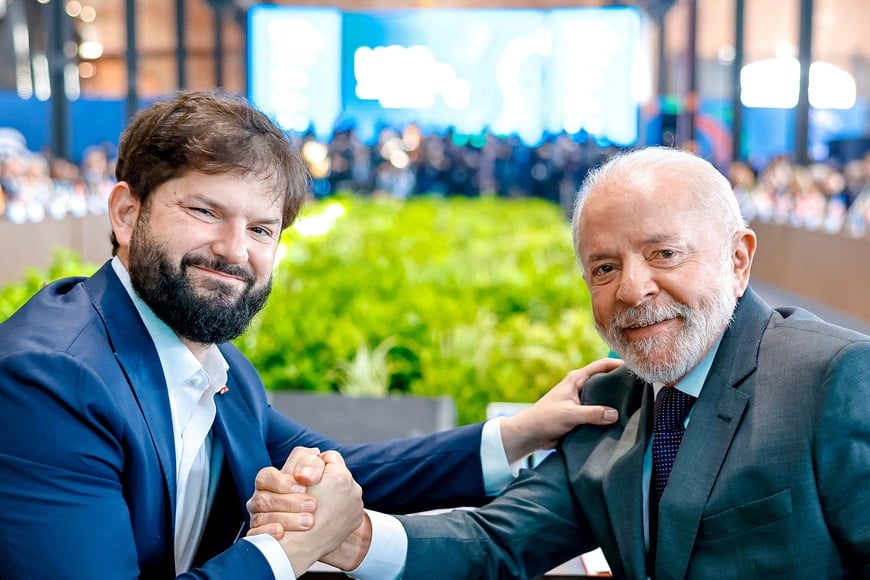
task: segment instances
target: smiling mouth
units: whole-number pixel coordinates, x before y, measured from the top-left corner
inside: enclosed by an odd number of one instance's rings
[[[241,266],[219,258],[210,258],[192,255],[186,255],[181,262],[181,266],[182,270],[193,268],[206,276],[207,279],[218,280],[223,280],[229,283],[238,281],[245,285],[252,287],[255,283],[254,273]]]
[[[666,318],[659,320],[629,325],[624,327],[623,326],[624,330],[636,330],[650,327],[661,323],[671,321],[675,318]]]
[[[212,269],[199,265],[194,265],[193,267],[202,272],[211,276],[225,279],[238,281],[243,283],[247,283],[245,279],[241,277],[217,270]]]

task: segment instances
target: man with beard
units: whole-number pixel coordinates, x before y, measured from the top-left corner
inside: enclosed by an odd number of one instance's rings
[[[596,362],[561,383],[533,407],[517,417],[415,439],[342,447],[279,414],[268,405],[263,385],[249,362],[227,341],[238,336],[267,299],[279,234],[294,221],[307,192],[307,174],[297,153],[281,130],[239,98],[210,93],[184,93],[141,111],[122,135],[109,209],[114,257],[92,277],[60,280],[44,288],[0,328],[0,578],[166,578],[170,577],[293,578],[336,547],[363,522],[363,503],[387,511],[414,511],[438,506],[481,504],[510,476],[508,462],[555,441],[580,421],[607,422],[603,408],[577,405],[577,391],[588,375],[613,368],[616,362]],[[273,477],[282,467],[289,479],[285,488],[293,510],[281,521],[288,531],[279,538],[247,531],[246,501],[254,491],[255,476]],[[323,477],[305,488],[307,471]],[[271,506],[252,501],[252,510]]]
[[[651,148],[616,156],[589,175],[577,198],[573,221],[575,246],[600,334],[625,361],[626,366],[590,380],[583,389],[583,402],[615,406],[621,419],[612,426],[583,426],[571,432],[537,469],[525,471],[496,500],[475,512],[459,511],[431,517],[405,516],[373,529],[374,542],[396,533],[392,573],[378,577],[430,578],[434,568],[439,578],[530,578],[600,545],[615,576],[622,579],[870,578],[870,337],[825,323],[800,308],[771,309],[747,286],[757,238],[745,225],[727,180],[711,164],[684,151]],[[279,477],[260,479],[255,497],[268,495],[277,506]],[[365,553],[366,537],[355,532],[347,545]],[[332,560],[346,570],[349,563]]]

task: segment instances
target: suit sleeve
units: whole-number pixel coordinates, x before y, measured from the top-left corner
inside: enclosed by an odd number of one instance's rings
[[[399,516],[400,521],[407,531],[409,540],[404,580],[431,579],[432,570],[438,570],[438,577],[443,579],[526,578],[540,575],[571,558],[594,548],[590,535],[582,526],[582,517],[571,494],[562,451],[549,455],[536,469],[523,471],[518,479],[500,496],[484,507],[474,511],[459,510],[437,515]]]
[[[21,353],[0,357],[0,403],[4,417],[0,424],[0,578],[51,578],[84,579],[103,578],[135,578],[150,572],[139,568],[139,561],[162,561],[164,553],[139,554],[124,487],[129,426],[99,374],[84,367],[69,355]],[[217,577],[235,573],[251,578],[272,576],[264,558],[246,541],[208,562],[204,569],[191,572],[190,577]],[[162,547],[166,542],[158,537],[172,526],[157,526],[151,531],[157,538],[151,545]],[[155,473],[158,498],[163,499],[162,473]],[[156,500],[157,512],[166,504]]]
[[[475,424],[425,436],[345,447],[341,449],[353,474],[364,490],[364,500],[368,508],[388,513],[407,513],[446,507],[478,506],[489,500],[484,490],[480,451],[482,424]]]
[[[870,380],[870,341],[854,343],[840,352],[830,364],[825,383],[825,398],[818,424],[818,430],[814,452],[820,498],[828,525],[838,546],[846,568],[851,570],[855,578],[870,578],[870,484]]]
[[[321,449],[337,449],[344,457],[353,475],[364,491],[364,501],[368,508],[388,513],[407,513],[444,507],[473,506],[482,505],[487,499],[484,488],[480,454],[482,424],[461,427],[421,437],[398,439],[355,445],[341,446],[333,441],[306,428],[270,407],[268,414],[268,429],[269,453],[275,466],[280,467],[295,446],[317,447]]]

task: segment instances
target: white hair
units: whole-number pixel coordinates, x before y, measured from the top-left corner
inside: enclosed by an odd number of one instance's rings
[[[730,241],[734,233],[747,227],[728,179],[706,160],[686,151],[663,147],[650,147],[642,149],[618,153],[603,164],[590,170],[576,196],[572,221],[572,235],[576,250],[579,250],[579,223],[585,200],[590,192],[606,184],[612,186],[620,184],[648,184],[651,188],[663,176],[680,176],[688,185],[692,198],[692,207],[704,216],[720,226],[723,234]],[[730,252],[730,242],[726,248]]]

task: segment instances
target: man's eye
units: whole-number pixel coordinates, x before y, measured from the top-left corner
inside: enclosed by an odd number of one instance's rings
[[[596,267],[593,272],[598,275],[605,275],[612,272],[614,269],[612,265],[607,264]]]
[[[674,250],[666,249],[660,251],[660,256],[664,258],[672,258],[676,256],[676,252]]]

